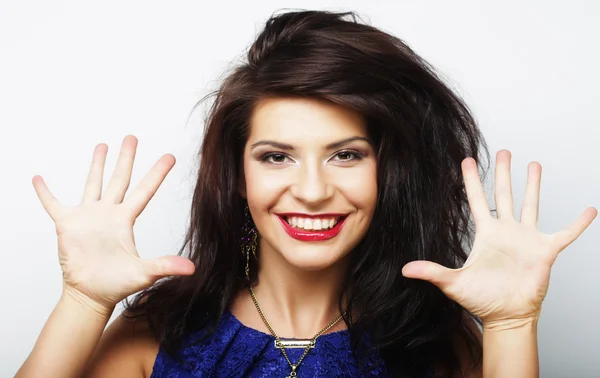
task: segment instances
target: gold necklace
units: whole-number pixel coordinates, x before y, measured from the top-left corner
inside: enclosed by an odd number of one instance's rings
[[[285,350],[286,346],[285,344],[275,332],[266,318],[259,304],[251,285],[248,285],[249,291],[255,306],[262,320],[271,333],[275,338],[274,344],[276,348],[280,349],[291,369],[290,375],[285,378],[290,378],[297,377],[297,373],[296,370],[303,361],[310,349],[316,346],[316,341],[318,337],[331,328],[342,318],[345,312],[341,314],[332,321],[324,328],[320,331],[307,342],[290,343],[288,347],[299,347],[306,345],[306,347],[302,355],[296,364],[293,364],[289,358]]]

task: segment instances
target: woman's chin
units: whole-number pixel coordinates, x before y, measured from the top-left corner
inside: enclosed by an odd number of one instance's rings
[[[307,245],[309,246],[289,249],[281,253],[284,260],[293,268],[303,271],[312,272],[330,269],[343,264],[345,255],[339,251],[332,251],[331,247],[326,248]]]

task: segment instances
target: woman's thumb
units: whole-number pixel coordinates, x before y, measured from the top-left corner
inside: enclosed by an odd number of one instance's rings
[[[410,262],[403,267],[402,272],[404,277],[424,280],[432,283],[443,291],[447,287],[452,284],[456,276],[456,272],[452,269],[447,268],[439,264],[428,261],[421,260]]]
[[[173,276],[192,275],[195,270],[194,264],[187,258],[180,256],[164,256],[145,261],[145,265],[148,273],[149,274],[157,279],[169,276]]]

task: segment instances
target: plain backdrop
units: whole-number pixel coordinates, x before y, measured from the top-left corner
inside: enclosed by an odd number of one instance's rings
[[[369,23],[401,38],[436,67],[473,109],[493,154],[506,147],[513,153],[512,173],[515,202],[518,212],[524,192],[527,162],[535,160],[543,164],[540,229],[545,232],[555,232],[577,218],[587,206],[600,207],[600,115],[598,111],[600,79],[600,5],[591,1],[356,1],[105,1],[101,2],[21,0],[0,1],[0,292],[0,377],[11,377],[24,361],[61,293],[61,272],[58,264],[55,229],[33,192],[31,177],[40,173],[59,200],[67,204],[78,204],[94,146],[101,141],[110,144],[106,175],[111,174],[120,143],[126,134],[135,134],[140,140],[132,185],[136,183],[162,154],[170,151],[179,161],[135,226],[136,242],[143,258],[176,253],[186,227],[204,115],[201,107],[188,118],[195,103],[218,85],[226,70],[239,59],[272,13],[284,8],[354,10]],[[561,254],[555,264],[539,327],[539,346],[542,377],[600,377],[600,327],[596,318],[600,310],[600,221],[596,220],[584,235]]]

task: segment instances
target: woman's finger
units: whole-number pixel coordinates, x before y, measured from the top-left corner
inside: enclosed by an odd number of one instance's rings
[[[469,204],[476,226],[485,219],[491,217],[489,208],[485,194],[481,182],[477,168],[477,164],[473,158],[467,158],[462,161],[461,165],[463,173],[464,182]]]
[[[581,214],[579,218],[569,225],[569,226],[562,230],[553,234],[552,236],[557,246],[559,252],[563,250],[580,236],[591,223],[598,214],[598,210],[593,207],[589,207]]]
[[[496,155],[495,182],[495,199],[498,219],[508,218],[509,219],[514,218],[514,209],[512,192],[511,173],[510,169],[511,167],[511,153],[507,150],[499,150]]]
[[[42,177],[37,175],[32,178],[32,183],[34,187],[36,193],[46,212],[48,213],[52,220],[56,222],[56,220],[60,214],[62,206],[59,202],[50,191],[46,185]]]
[[[539,198],[542,167],[538,162],[531,162],[528,166],[528,170],[526,190],[522,206],[520,220],[522,224],[538,228],[539,206]]]
[[[112,203],[121,203],[129,186],[138,142],[136,137],[128,134],[125,138],[122,144],[120,152],[114,172],[107,186],[105,193],[102,199]]]
[[[154,281],[164,277],[173,276],[182,276],[191,275],[194,273],[195,269],[193,262],[186,258],[181,256],[164,256],[148,260],[141,260],[148,276]]]
[[[421,260],[419,261],[414,261],[407,264],[403,267],[402,272],[403,276],[409,278],[418,279],[430,282],[445,292],[454,282],[459,271],[447,268],[439,264],[429,261]]]
[[[148,203],[154,195],[175,163],[175,157],[169,153],[160,158],[142,180],[135,188],[124,202],[124,205],[128,206],[136,218],[143,211]]]
[[[94,151],[92,161],[85,186],[82,201],[87,202],[96,201],[100,200],[102,192],[103,178],[105,164],[108,147],[106,144],[102,143],[97,145]]]

